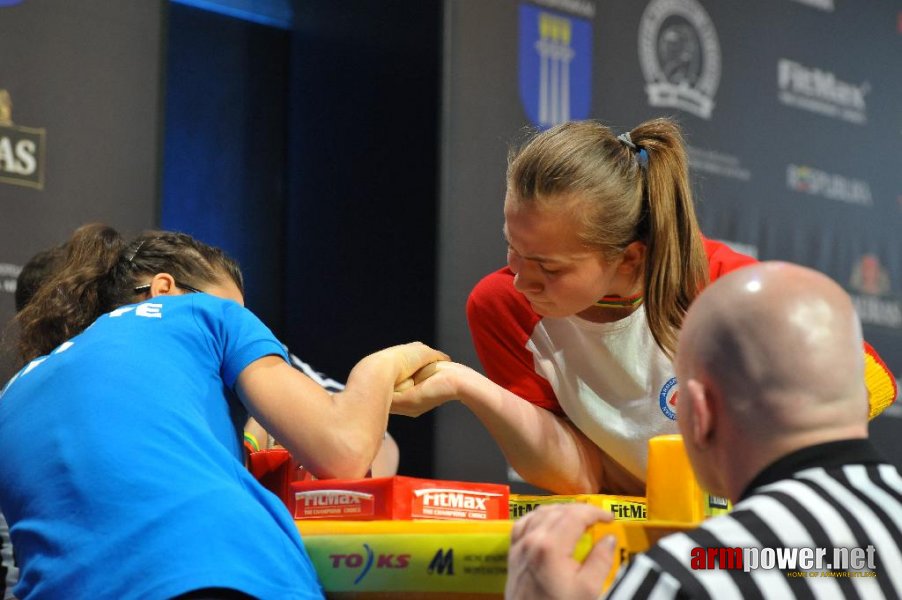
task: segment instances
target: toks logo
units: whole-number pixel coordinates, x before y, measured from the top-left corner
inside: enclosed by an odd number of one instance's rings
[[[12,112],[13,104],[8,90],[0,89],[0,182],[39,189],[43,189],[44,167],[44,150],[46,133],[44,129],[15,126],[12,120]]]
[[[354,585],[358,584],[370,571],[374,566],[378,569],[405,569],[410,565],[411,554],[381,553],[377,555],[367,543],[363,544],[364,554],[355,553],[347,554],[330,554],[331,565],[334,570],[343,568],[354,569],[363,568],[354,581]]]

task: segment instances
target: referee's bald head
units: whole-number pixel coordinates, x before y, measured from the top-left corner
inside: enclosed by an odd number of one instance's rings
[[[738,270],[719,279],[700,295],[687,314],[682,331],[677,362],[685,378],[702,373],[729,398],[728,408],[757,421],[805,428],[827,425],[841,415],[866,423],[868,407],[864,376],[861,327],[851,300],[846,292],[830,278],[809,268],[782,262],[764,262]]]
[[[731,448],[736,454],[723,453],[721,460],[743,460],[739,453],[781,454],[810,444],[867,435],[868,398],[864,380],[864,359],[861,327],[849,295],[830,278],[809,268],[782,262],[764,262],[739,269],[718,279],[703,291],[688,310],[680,335],[676,359],[680,393],[678,404],[679,424],[691,458],[706,460],[710,444]],[[712,477],[719,470],[711,468]]]

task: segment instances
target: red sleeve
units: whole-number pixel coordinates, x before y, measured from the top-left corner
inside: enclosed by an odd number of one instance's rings
[[[486,374],[492,381],[534,404],[560,414],[562,410],[548,381],[535,372],[533,354],[525,347],[541,317],[532,310],[527,300],[513,286],[513,274],[507,267],[488,275],[475,286],[467,301],[467,319],[475,348]]]
[[[758,262],[755,258],[736,252],[724,243],[704,238],[703,243],[709,262],[709,275],[711,283],[719,277],[744,266]]]

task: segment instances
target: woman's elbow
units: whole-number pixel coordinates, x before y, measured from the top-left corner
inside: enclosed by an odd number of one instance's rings
[[[308,469],[315,476],[320,479],[356,479],[365,477],[369,470],[377,449],[369,444],[352,444],[341,442],[322,452]]]
[[[556,483],[551,491],[560,495],[570,495],[595,494],[599,493],[599,487],[592,482],[584,479],[579,481],[561,481]]]
[[[551,472],[544,470],[531,472],[527,468],[521,475],[527,483],[545,489],[554,494],[563,495],[597,494],[602,486],[598,478],[587,474]]]

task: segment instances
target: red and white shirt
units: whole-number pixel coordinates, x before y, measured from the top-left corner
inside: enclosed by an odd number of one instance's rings
[[[476,350],[487,376],[496,383],[536,405],[567,417],[590,439],[640,480],[645,481],[648,440],[654,436],[677,432],[675,406],[677,388],[673,365],[654,341],[647,323],[643,305],[627,317],[612,323],[593,323],[577,317],[551,318],[538,315],[523,295],[514,288],[512,270],[504,268],[483,278],[472,291],[467,304],[467,315]],[[721,242],[704,240],[711,280],[756,260],[735,252]]]

